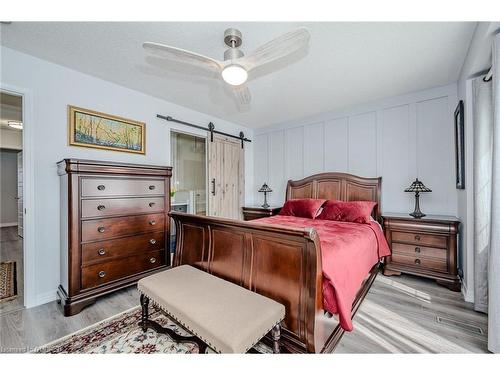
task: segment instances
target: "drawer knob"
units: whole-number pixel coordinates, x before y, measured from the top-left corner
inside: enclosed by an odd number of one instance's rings
[[[106,275],[107,274],[103,271],[100,271],[98,274],[98,275],[100,278],[104,278]]]
[[[420,247],[415,247],[415,251],[416,253],[420,253],[421,251]]]
[[[98,229],[97,229],[99,233],[104,233],[105,231],[105,227],[101,226],[102,227],[98,227]]]
[[[154,190],[155,189],[155,185],[150,185],[149,188],[149,190]]]
[[[101,191],[105,190],[105,185],[99,185],[98,184],[97,189]]]
[[[150,263],[154,264],[156,262],[156,258],[152,257],[153,258],[150,258],[149,262],[150,260]]]
[[[98,250],[98,254],[101,256],[105,255],[106,253],[105,249],[103,248],[102,248]]]
[[[415,264],[420,265],[421,264],[421,260],[419,259],[415,259],[414,263],[415,261]]]
[[[149,207],[152,207],[156,204],[154,202],[150,202],[149,205]]]
[[[156,221],[154,220],[152,220],[148,223],[151,225],[156,225]]]
[[[150,244],[154,244],[152,245],[156,244],[156,240],[153,238],[149,240]]]
[[[98,205],[97,209],[100,211],[104,210],[106,207],[103,205]]]
[[[421,238],[419,235],[415,235],[414,239],[415,237],[415,240],[419,241]]]

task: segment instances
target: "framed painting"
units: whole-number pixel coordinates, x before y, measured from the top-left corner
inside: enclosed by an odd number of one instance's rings
[[[73,106],[68,106],[69,118],[69,144],[73,146],[89,147],[101,149],[134,153],[145,154],[145,123],[106,114],[86,109]]]
[[[454,114],[455,141],[455,149],[456,171],[456,189],[465,189],[465,154],[464,131],[464,105],[462,100],[460,100]]]

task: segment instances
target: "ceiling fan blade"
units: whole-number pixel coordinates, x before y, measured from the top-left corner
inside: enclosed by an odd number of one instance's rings
[[[310,34],[307,28],[300,28],[296,30],[282,35],[264,44],[247,56],[237,59],[238,64],[242,65],[248,71],[254,68],[285,57],[307,46],[310,39]]]
[[[143,48],[154,54],[177,62],[190,64],[219,72],[224,65],[223,63],[209,57],[198,54],[193,52],[162,44],[153,42],[143,42]]]
[[[251,95],[250,91],[246,85],[241,85],[239,86],[233,86],[232,89],[234,96],[234,97],[236,101],[239,106],[246,106],[250,104],[251,100]]]

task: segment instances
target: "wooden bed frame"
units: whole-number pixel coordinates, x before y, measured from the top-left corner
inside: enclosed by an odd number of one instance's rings
[[[282,334],[282,344],[284,351],[295,353],[321,353],[333,351],[344,332],[336,320],[328,317],[323,310],[322,279],[322,262],[320,242],[315,230],[311,228],[297,229],[280,226],[273,226],[235,220],[170,212],[176,226],[177,240],[174,266],[188,264],[266,296],[284,304],[286,312]],[[296,181],[288,180],[285,199],[302,198],[321,198],[347,201],[358,200],[367,200],[379,202],[372,215],[380,221],[380,204],[381,178],[366,178],[340,173],[322,173]],[[353,304],[352,316],[354,315],[374,280],[378,271],[378,263],[372,269],[361,287]]]

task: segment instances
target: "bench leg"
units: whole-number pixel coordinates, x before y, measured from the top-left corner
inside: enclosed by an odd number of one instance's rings
[[[148,306],[149,308],[149,298],[142,294],[141,294],[140,298],[141,308],[142,306],[141,318],[141,322],[142,332],[146,332],[148,327],[149,313]]]
[[[278,354],[280,353],[280,340],[281,328],[280,330],[281,323],[278,323],[277,325],[273,327],[272,331],[273,347],[273,353]]]
[[[202,354],[206,353],[208,345],[196,336],[182,336],[178,334],[169,328],[163,327],[157,322],[153,320],[149,320],[149,298],[142,294],[140,296],[140,303],[142,308],[141,315],[141,321],[139,325],[144,333],[149,328],[160,334],[165,334],[169,335],[172,340],[177,343],[193,343],[197,344],[199,349],[199,353]]]

